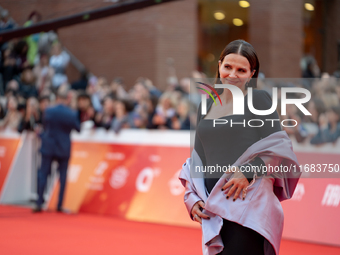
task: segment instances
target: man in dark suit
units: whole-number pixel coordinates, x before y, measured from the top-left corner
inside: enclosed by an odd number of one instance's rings
[[[44,130],[43,134],[41,138],[42,142],[41,150],[42,158],[41,167],[38,173],[38,197],[37,206],[32,212],[41,212],[41,208],[44,201],[43,196],[47,181],[48,176],[51,171],[51,165],[54,160],[58,162],[58,169],[60,177],[60,187],[57,211],[62,212],[62,207],[63,199],[67,176],[67,171],[70,155],[71,145],[70,134],[73,129],[80,131],[80,126],[79,119],[76,112],[67,107],[67,91],[57,93],[57,103],[55,106],[47,108],[44,113],[42,122]]]

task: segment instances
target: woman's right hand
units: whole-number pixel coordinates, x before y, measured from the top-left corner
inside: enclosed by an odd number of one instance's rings
[[[205,205],[204,203],[201,199],[200,201],[196,202],[193,207],[191,211],[191,214],[194,220],[200,222],[198,223],[202,224],[202,218],[206,219],[210,219],[211,218],[207,215],[203,213],[202,212],[202,208],[203,210]]]

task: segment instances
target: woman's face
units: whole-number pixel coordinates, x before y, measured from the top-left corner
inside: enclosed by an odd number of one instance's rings
[[[49,63],[49,57],[46,55],[41,55],[40,60],[40,64],[43,66],[47,66]]]
[[[147,89],[140,83],[136,83],[134,87],[134,97],[135,101],[139,101],[144,99],[145,97],[146,99],[149,93]]]
[[[171,100],[169,98],[165,98],[162,103],[162,105],[164,109],[168,109],[172,107]]]
[[[87,98],[79,98],[77,102],[78,106],[78,109],[86,111],[84,110],[87,110],[89,108],[91,104],[91,100]]]
[[[36,23],[40,20],[39,19],[38,15],[34,15],[31,17],[31,21],[34,23]]]
[[[111,115],[113,114],[115,109],[114,106],[114,100],[113,100],[110,98],[106,98],[104,102],[103,109],[104,113],[107,114]]]
[[[117,101],[115,106],[116,108],[116,116],[119,117],[123,117],[126,113],[125,105],[121,102]]]
[[[23,72],[22,76],[23,74],[22,78],[23,82],[27,84],[31,84],[34,83],[34,78],[35,80],[34,73],[31,71],[33,70],[27,69]]]
[[[17,110],[18,104],[17,99],[14,97],[10,97],[8,101],[8,110],[14,111]]]
[[[12,80],[8,82],[7,87],[8,88],[9,88],[16,91],[19,89],[19,84],[16,80]]]
[[[327,115],[329,122],[334,123],[338,122],[339,120],[339,116],[332,110],[328,110],[327,113]]]
[[[187,103],[183,102],[180,102],[177,108],[177,112],[178,112],[180,116],[184,116],[188,115],[188,109],[189,111],[188,107],[189,108]]]
[[[232,53],[227,55],[224,57],[223,62],[219,61],[219,71],[221,80],[223,84],[229,84],[234,85],[242,89],[243,90],[245,90],[245,84],[250,81],[250,79],[256,71],[251,71],[250,64],[247,58],[241,55]]]
[[[52,45],[52,50],[51,48],[52,55],[56,55],[57,56],[61,54],[62,50],[61,44],[57,43],[56,43]]]

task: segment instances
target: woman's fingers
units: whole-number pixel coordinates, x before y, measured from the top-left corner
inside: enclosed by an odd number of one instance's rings
[[[197,202],[194,206],[194,207],[192,211],[192,215],[194,220],[200,222],[198,223],[202,224],[202,218],[206,219],[210,219],[210,217],[206,214],[201,211],[201,208],[204,208],[205,205],[203,201],[201,201]]]
[[[223,185],[222,190],[222,191],[226,191],[223,193],[227,195],[226,196],[227,199],[232,196],[233,193],[235,192],[233,199],[234,202],[238,197],[240,194],[242,190],[243,192],[242,197],[244,201],[246,194],[246,188],[249,184],[248,180],[246,179],[244,175],[240,172],[240,176],[236,175],[239,173],[237,172],[233,178],[227,181],[227,183]],[[231,188],[227,192],[226,189],[231,186]]]
[[[227,198],[231,197],[234,192],[235,192],[233,199],[234,202],[238,197],[240,194],[242,190],[243,192],[242,197],[244,201],[246,195],[246,191],[244,190],[244,186],[239,184],[234,184],[227,194],[226,198],[229,199]]]
[[[202,223],[202,221],[200,217],[196,214],[197,215],[193,215],[195,216],[193,217],[195,221],[198,221],[201,225]]]
[[[206,214],[201,211],[200,207],[203,207],[201,206],[202,204],[200,203],[198,203],[195,207],[193,211],[193,214],[194,218],[196,214],[197,215],[196,217],[198,216],[200,218],[210,219],[210,217]],[[203,203],[203,205],[204,207],[204,204],[202,200],[201,202]]]
[[[230,189],[227,194],[226,198],[228,199],[230,196],[231,198],[231,196],[238,187],[238,186],[235,182],[234,184]]]
[[[209,220],[210,218],[209,216],[203,213],[196,213],[195,215],[194,213],[193,219],[196,221],[200,222],[202,225],[202,218],[205,219]]]
[[[202,208],[206,207],[205,206],[205,204],[202,200],[198,202],[198,205]]]
[[[233,201],[235,201],[238,197],[242,190],[243,189],[239,186],[236,191],[234,196]]]
[[[210,217],[206,214],[202,213],[204,212],[199,211],[198,213],[197,211],[197,215],[201,218],[210,219]]]
[[[242,184],[244,183],[238,183],[237,181],[235,182],[234,182],[232,187],[230,188],[228,192],[224,192],[226,193],[226,197],[227,199],[232,196],[233,193],[235,192],[233,199],[234,202],[240,194],[242,190],[243,191],[242,198],[245,198],[246,194],[246,191],[245,193],[244,188],[247,187]],[[223,188],[222,190],[224,190]]]
[[[205,215],[202,211],[203,208],[204,210],[205,204],[202,200],[198,202],[199,207],[197,213],[199,217],[209,219],[211,218],[206,214]]]
[[[242,198],[244,201],[247,193],[247,190],[245,188],[243,189],[242,190]]]
[[[234,184],[234,179],[230,179],[227,183],[223,185],[222,190],[223,191],[227,189],[229,187]]]

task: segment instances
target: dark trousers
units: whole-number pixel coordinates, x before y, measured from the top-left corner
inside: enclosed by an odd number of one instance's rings
[[[40,170],[38,172],[38,197],[37,206],[40,208],[44,201],[43,196],[46,187],[47,181],[47,179],[51,172],[51,165],[54,160],[58,162],[58,167],[60,183],[60,187],[58,205],[58,209],[61,209],[62,207],[63,200],[66,183],[67,176],[67,172],[69,157],[62,157],[50,156],[42,155],[42,161]]]
[[[222,228],[220,232],[224,246],[224,250],[218,254],[220,255],[264,255],[264,237],[255,231],[249,228],[243,226],[237,223],[233,222],[223,219],[223,224]]]

